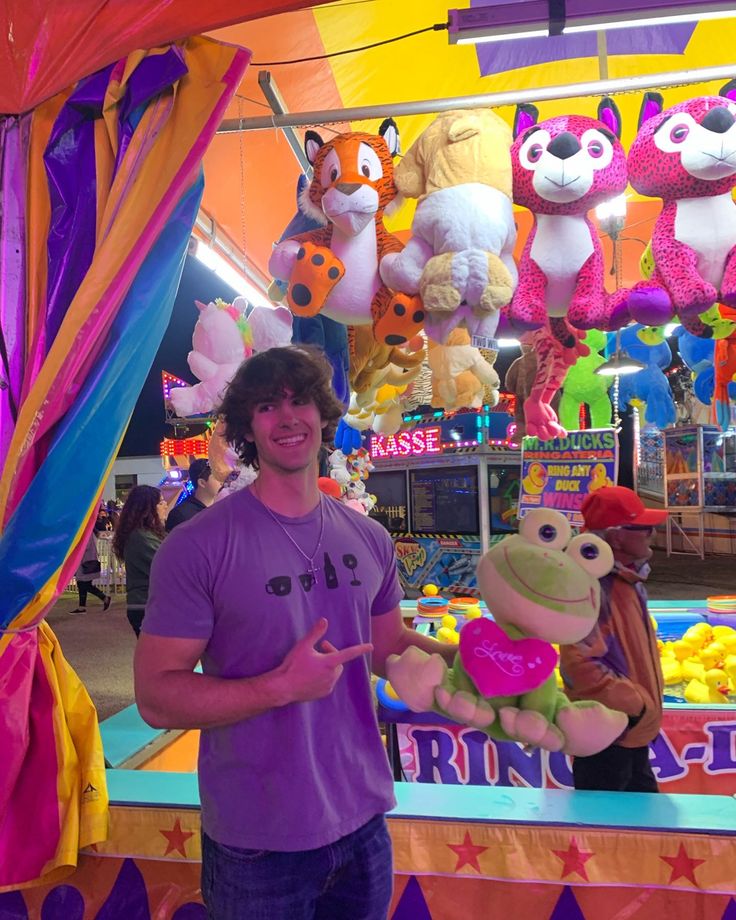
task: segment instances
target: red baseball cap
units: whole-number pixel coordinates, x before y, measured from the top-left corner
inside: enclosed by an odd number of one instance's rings
[[[632,526],[656,526],[664,522],[668,516],[668,511],[647,508],[636,493],[630,489],[620,486],[605,486],[587,495],[583,501],[581,508],[586,530],[604,530],[611,527]]]

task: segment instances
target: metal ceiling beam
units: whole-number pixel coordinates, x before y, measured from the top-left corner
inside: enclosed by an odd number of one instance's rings
[[[263,94],[275,115],[283,116],[289,114],[286,106],[275,82],[269,71],[261,70],[258,75],[258,84]],[[298,162],[303,173],[310,179],[313,171],[305,152],[300,138],[292,126],[281,126],[287,141]]]
[[[524,103],[535,103],[583,96],[635,92],[673,86],[736,78],[736,64],[730,65],[623,78],[607,79],[574,84],[495,93],[350,108],[224,120],[217,133],[301,127],[393,117],[438,113],[455,109],[488,107],[493,108]]]

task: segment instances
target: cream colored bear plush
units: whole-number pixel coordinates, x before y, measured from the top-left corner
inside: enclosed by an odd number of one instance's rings
[[[421,295],[426,312],[424,329],[433,340],[444,343],[455,326],[465,325],[477,346],[494,337],[502,308],[509,303],[517,282],[517,271],[512,255],[516,237],[512,208],[511,130],[507,124],[489,108],[446,112],[437,117],[413,144],[395,170],[395,181],[402,196],[419,199],[412,226],[412,237],[403,251],[386,255],[380,264],[381,277],[390,289]]]
[[[484,403],[484,390],[486,386],[490,391],[489,405],[497,405],[500,380],[494,367],[485,360],[478,349],[472,346],[470,336],[467,330],[457,326],[449,334],[445,346],[429,341],[429,365],[432,371],[432,406],[450,411],[459,408],[479,408]]]

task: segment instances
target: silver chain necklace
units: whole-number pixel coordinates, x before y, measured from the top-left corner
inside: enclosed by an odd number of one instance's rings
[[[314,551],[311,556],[304,552],[296,541],[264,501],[260,497],[252,486],[251,490],[267,512],[271,518],[279,527],[304,559],[308,566],[307,571],[311,577],[313,583],[316,583],[317,572],[321,569],[315,565],[314,561],[319,551],[322,542],[324,527],[324,519],[323,500],[321,494],[319,499],[320,517],[320,526],[318,538]]]

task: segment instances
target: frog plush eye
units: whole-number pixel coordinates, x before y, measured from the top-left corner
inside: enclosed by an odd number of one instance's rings
[[[597,578],[601,578],[610,572],[613,566],[614,559],[611,547],[602,539],[592,534],[584,533],[572,538],[566,551],[586,572]]]
[[[534,509],[522,519],[519,529],[520,535],[529,542],[540,547],[558,550],[563,549],[567,544],[570,538],[571,530],[570,525],[566,518],[557,512],[545,509]]]

